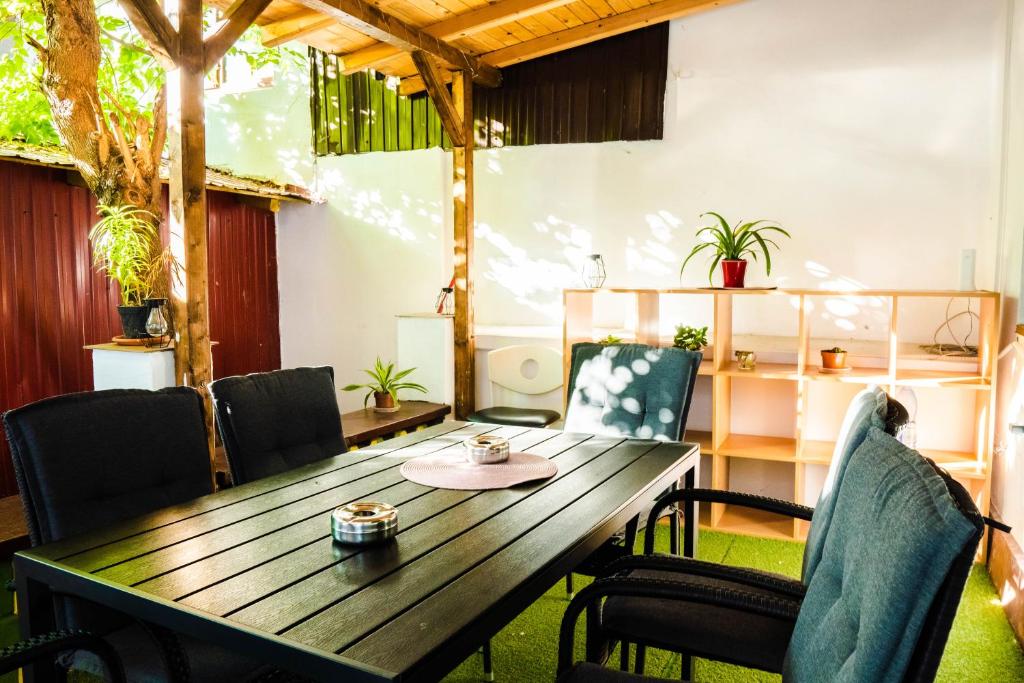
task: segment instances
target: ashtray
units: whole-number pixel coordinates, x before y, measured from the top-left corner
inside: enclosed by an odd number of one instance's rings
[[[354,502],[333,509],[331,517],[331,531],[333,539],[340,543],[362,545],[379,543],[392,539],[398,532],[398,510],[391,505],[377,502]]]
[[[508,439],[502,437],[485,435],[478,435],[465,441],[466,460],[475,464],[492,464],[508,461],[510,450]]]

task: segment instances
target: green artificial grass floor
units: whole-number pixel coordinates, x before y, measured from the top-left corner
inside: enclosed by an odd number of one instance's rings
[[[983,681],[990,683],[1024,681],[1024,654],[1016,642],[985,567],[978,565],[973,570],[947,646],[937,680],[944,683]],[[492,646],[496,680],[519,683],[546,683],[554,680],[559,627],[566,604],[564,582],[559,582],[493,639]],[[773,571],[797,577],[800,571],[803,549],[802,543],[748,537],[702,530],[699,542],[699,556],[706,560]],[[700,683],[779,681],[779,676],[714,662],[697,660],[694,679]],[[646,673],[667,678],[678,678],[680,667],[679,657],[653,650],[648,652]],[[444,680],[453,683],[481,681],[482,660],[478,655],[470,658]],[[15,637],[14,619],[0,612],[0,648]],[[658,527],[659,549],[667,549],[667,529]],[[589,580],[578,575],[575,579],[577,591]],[[577,646],[582,644],[582,629],[578,627]],[[0,683],[7,683],[7,677],[0,677]],[[83,683],[88,679],[77,677],[76,681]]]
[[[1024,681],[1024,654],[1015,639],[985,567],[977,564],[971,574],[936,680],[945,683],[975,681],[991,683]],[[559,627],[566,602],[564,582],[559,582],[493,639],[492,650],[496,680],[512,682],[549,682],[554,680]],[[798,577],[802,563],[803,543],[750,537],[702,530],[697,552],[701,559],[733,565],[752,567]],[[710,661],[697,660],[693,680],[704,683],[780,681],[780,676]],[[670,653],[648,650],[646,674],[678,680],[680,669],[679,657]],[[444,680],[452,683],[481,681],[482,663],[478,654],[465,662]],[[659,525],[659,550],[667,550],[668,530]],[[576,575],[575,586],[578,591],[588,580]],[[577,644],[583,638],[578,624]],[[611,662],[618,663],[618,656],[613,654]]]

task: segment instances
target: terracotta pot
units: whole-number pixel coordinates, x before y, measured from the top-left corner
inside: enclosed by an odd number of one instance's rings
[[[723,286],[726,288],[743,288],[747,261],[743,259],[723,259],[721,263],[723,278]]]
[[[390,393],[386,392],[374,392],[375,407],[379,409],[391,409],[395,408],[394,399]]]
[[[822,361],[822,367],[828,369],[844,369],[846,366],[846,358],[847,352],[836,352],[823,350],[821,351]]]

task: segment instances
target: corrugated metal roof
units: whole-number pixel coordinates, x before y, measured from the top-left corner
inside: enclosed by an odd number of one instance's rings
[[[298,185],[282,184],[266,179],[236,174],[222,168],[208,167],[206,183],[208,188],[239,194],[289,201],[301,201],[313,203],[318,201],[309,190]],[[0,158],[13,160],[56,168],[75,169],[74,163],[62,147],[36,145],[10,140],[0,140]],[[168,161],[162,163],[161,176],[165,182],[169,176]]]

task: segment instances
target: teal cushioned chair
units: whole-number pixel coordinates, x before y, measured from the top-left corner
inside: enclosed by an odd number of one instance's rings
[[[698,371],[703,357],[702,353],[670,347],[662,348],[639,344],[617,344],[577,343],[572,346],[568,403],[564,431],[668,441],[682,441]],[[603,545],[576,568],[576,573],[595,575],[613,560],[632,554],[640,518],[629,523],[622,536]],[[679,532],[677,515],[670,516],[672,553],[677,553]],[[567,594],[573,594],[572,573],[566,577]],[[687,476],[688,487],[695,485],[692,470]]]
[[[606,631],[614,632],[619,640],[636,644],[638,661],[643,662],[646,645],[681,653],[684,657],[684,673],[688,671],[691,656],[720,660],[777,673],[782,671],[784,654],[793,628],[792,621],[765,618],[759,615],[729,613],[708,605],[694,606],[685,610],[670,602],[636,598],[611,598],[604,609]],[[883,428],[894,435],[907,419],[906,411],[877,387],[868,387],[857,394],[850,403],[838,436],[826,481],[815,508],[736,492],[696,489],[673,492],[659,500],[658,509],[672,501],[722,502],[767,510],[812,521],[804,557],[803,581],[751,570],[742,570],[761,581],[766,595],[801,596],[820,557],[824,537],[833,517],[835,497],[851,455],[861,444],[872,427]],[[635,569],[636,575],[651,579],[674,578],[680,574],[691,575],[697,572],[705,583],[724,589],[734,585],[735,578],[721,566],[680,558],[668,558],[660,560],[647,560]],[[653,534],[649,532],[644,546],[647,554],[653,553]],[[691,505],[683,505],[684,516],[690,511]],[[686,518],[686,528],[694,521]]]
[[[572,665],[575,623],[581,613],[608,596],[672,601],[681,610],[709,604],[734,614],[752,614],[794,624],[783,664],[783,681],[794,683],[885,683],[933,681],[983,531],[983,520],[965,488],[936,466],[874,425],[851,456],[834,496],[831,522],[823,537],[820,557],[803,595],[765,592],[766,583],[733,568],[730,588],[706,583],[700,573],[655,579],[617,571],[583,589],[570,606],[563,621],[559,657],[560,681],[633,682],[643,678],[589,664]],[[588,627],[588,660],[597,661],[606,650],[590,641],[606,639],[601,608],[587,610],[599,622]]]

